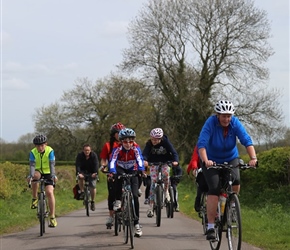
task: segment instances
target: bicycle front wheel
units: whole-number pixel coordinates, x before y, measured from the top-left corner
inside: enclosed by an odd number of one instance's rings
[[[45,209],[44,194],[42,193],[39,194],[38,209],[39,207],[38,213],[40,225],[40,236],[44,236],[43,235],[45,232]]]
[[[128,192],[128,214],[129,226],[129,230],[130,240],[131,248],[134,249],[134,223],[133,208],[134,210],[133,205],[133,201],[132,203],[133,196],[131,192]]]
[[[227,222],[226,220],[227,228],[227,233],[228,245],[229,249],[234,250],[241,250],[242,236],[241,213],[240,205],[239,201],[238,196],[234,193],[235,194],[231,194],[227,202],[226,207],[226,216]]]
[[[170,198],[170,201],[167,201],[166,204],[166,208],[167,218],[173,218],[174,216],[174,209],[176,208],[174,198],[174,194],[172,186],[171,185],[168,189],[169,194]]]
[[[161,217],[162,201],[162,189],[160,185],[157,185],[156,190],[156,194],[155,192],[156,198],[156,221],[157,227],[160,227],[161,223]]]

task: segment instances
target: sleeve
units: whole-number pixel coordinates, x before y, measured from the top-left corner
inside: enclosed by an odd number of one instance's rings
[[[35,172],[35,163],[36,165],[35,160],[35,158],[33,153],[31,151],[29,154],[29,164],[30,168],[29,173],[30,176],[33,176]]]
[[[213,116],[212,116],[208,118],[203,126],[198,139],[197,146],[198,149],[202,148],[206,148],[211,135],[211,131],[213,131],[212,125],[212,121],[213,123],[215,117]]]
[[[139,146],[138,145],[135,149],[135,155],[138,166],[138,170],[141,171],[145,171],[143,156],[141,150]]]
[[[243,146],[248,147],[248,146],[252,146],[253,144],[251,137],[250,137],[245,128],[241,123],[237,117],[233,117],[235,118],[234,128],[236,135]]]
[[[147,142],[144,149],[143,148],[142,156],[143,154],[143,159],[146,161],[148,161],[149,155],[151,148],[150,144],[148,143],[150,142]]]
[[[100,159],[108,160],[109,158],[109,150],[108,143],[105,143],[101,151],[100,155]]]
[[[168,138],[167,139],[167,146],[169,151],[172,155],[173,161],[179,162],[179,157],[177,152]]]
[[[75,162],[76,168],[76,175],[81,172],[81,154],[79,153],[76,158],[76,164]]]
[[[116,169],[116,165],[118,157],[119,152],[119,148],[114,148],[112,152],[111,157],[109,163],[109,172],[112,173],[116,174],[117,173]]]
[[[49,155],[49,162],[50,172],[51,176],[55,176],[56,175],[55,172],[55,157],[54,150],[52,150]]]
[[[98,173],[99,169],[99,160],[97,155],[94,151],[94,157],[93,161],[94,167],[93,165],[94,173]]]

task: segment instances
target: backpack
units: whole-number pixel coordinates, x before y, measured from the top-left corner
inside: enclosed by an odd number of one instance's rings
[[[78,184],[76,184],[73,188],[74,199],[79,200],[79,199],[80,191],[79,193],[80,189],[80,188]]]

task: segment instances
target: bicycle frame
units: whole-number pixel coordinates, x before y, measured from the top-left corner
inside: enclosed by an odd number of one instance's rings
[[[40,224],[40,236],[44,236],[43,235],[45,232],[45,218],[47,218],[47,223],[48,225],[48,220],[49,210],[48,203],[46,198],[45,189],[45,183],[48,181],[42,177],[41,175],[41,178],[38,180],[33,180],[31,179],[29,183],[29,187],[31,188],[31,184],[32,182],[39,183],[38,198],[37,216],[39,220]]]
[[[212,168],[220,170],[225,170],[226,174],[223,174],[222,178],[222,187],[221,192],[227,193],[226,194],[225,212],[222,215],[221,208],[221,204],[219,200],[218,204],[217,215],[215,223],[216,239],[211,241],[210,242],[211,249],[216,250],[220,248],[222,236],[222,232],[226,232],[227,234],[228,248],[234,250],[240,250],[242,242],[242,231],[241,210],[239,201],[238,196],[233,190],[232,185],[234,181],[234,178],[232,174],[232,169],[237,168],[243,169],[256,168],[243,163],[242,159],[239,164],[236,166],[229,165],[228,163],[221,164],[217,164],[211,167]],[[223,179],[226,175],[227,179]]]
[[[148,163],[150,167],[155,166],[157,170],[156,172],[157,176],[157,181],[153,184],[155,185],[154,190],[154,200],[153,211],[156,215],[156,223],[157,227],[160,227],[161,223],[161,211],[164,205],[164,184],[162,176],[162,166],[166,165],[170,167],[172,163],[170,162],[162,163],[164,162],[151,162],[149,163]],[[167,201],[166,206],[170,206],[170,208],[168,212],[171,218],[171,214],[173,210],[173,203],[171,199],[171,202]],[[170,190],[170,183],[168,183],[168,190]]]
[[[124,243],[127,244],[130,236],[130,241],[131,247],[133,250],[134,246],[134,222],[137,218],[134,204],[134,200],[131,185],[131,178],[136,176],[137,174],[136,173],[132,174],[125,174],[125,173],[117,177],[120,179],[123,179],[122,188],[122,193],[121,210],[122,222],[121,222],[123,229]],[[115,234],[117,229],[116,230],[117,225],[115,225]],[[116,224],[116,219],[115,222]]]

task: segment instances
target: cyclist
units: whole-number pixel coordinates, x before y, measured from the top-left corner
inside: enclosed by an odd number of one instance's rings
[[[179,210],[178,196],[178,192],[177,187],[181,179],[182,173],[182,169],[179,165],[176,167],[172,168],[170,179],[170,185],[171,185],[173,189],[174,197],[175,211],[178,212],[179,212],[180,208]]]
[[[55,172],[55,156],[54,151],[51,147],[47,145],[47,137],[42,134],[38,134],[33,140],[33,144],[36,146],[30,151],[29,158],[30,172],[27,181],[30,182],[30,180],[39,180],[43,176],[47,181],[45,184],[45,191],[48,199],[48,203],[50,212],[50,220],[49,227],[57,227],[57,222],[55,216],[55,203],[54,188],[54,184],[57,180]],[[38,200],[37,196],[38,190],[38,186],[39,186],[37,182],[32,182],[32,196],[33,196],[31,205],[31,209],[36,209],[38,205]]]
[[[113,148],[117,147],[120,145],[119,138],[119,131],[125,128],[125,126],[121,123],[119,122],[112,125],[110,131],[110,140],[104,144],[104,145],[100,154],[101,163],[101,167],[100,170],[104,172],[106,168],[112,152]],[[108,176],[107,180],[108,198],[108,204],[109,216],[106,222],[106,227],[111,227],[113,224],[114,219],[113,218],[114,215],[113,204],[115,200],[115,190],[113,180]]]
[[[195,146],[190,163],[188,165],[187,169],[187,173],[189,176],[192,172],[192,175],[196,177],[197,189],[197,193],[196,195],[194,207],[196,212],[200,212],[200,208],[201,196],[203,192],[208,192],[208,189],[206,181],[202,172],[203,171],[198,171],[201,167],[201,162],[198,155],[198,151],[197,146]]]
[[[129,128],[124,128],[119,133],[119,140],[121,141],[121,145],[113,149],[109,164],[109,169],[110,173],[118,176],[124,173],[134,173],[140,171],[145,175],[144,172],[143,157],[139,145],[134,141],[136,137],[135,131]],[[134,220],[135,230],[135,236],[140,237],[142,236],[142,231],[140,227],[139,220],[139,198],[138,191],[139,185],[138,176],[131,177],[131,184],[134,201],[135,210],[137,218]],[[116,211],[121,208],[122,184],[122,179],[115,178],[116,196],[116,200],[114,204],[114,210]]]
[[[90,144],[84,144],[83,147],[82,152],[78,153],[76,159],[75,166],[76,164],[76,174],[78,177],[78,182],[80,189],[80,194],[79,199],[84,199],[84,190],[85,174],[90,174],[89,179],[89,185],[91,197],[91,210],[95,212],[95,202],[94,202],[96,194],[96,180],[98,177],[98,172],[99,162],[97,154],[93,151],[92,150]]]
[[[232,102],[225,100],[219,100],[214,107],[216,114],[209,117],[204,124],[199,136],[198,143],[197,143],[199,155],[203,163],[202,168],[203,173],[209,188],[207,199],[207,206],[208,226],[206,239],[209,240],[215,239],[214,222],[218,204],[218,197],[220,192],[219,175],[221,171],[214,169],[206,169],[209,167],[214,165],[214,163],[222,163],[227,162],[233,166],[237,166],[239,161],[239,155],[236,141],[238,137],[241,144],[245,147],[250,158],[249,165],[255,166],[257,162],[256,154],[251,137],[248,134],[246,130],[237,117],[234,116],[235,108]],[[233,191],[239,194],[240,184],[240,173],[238,168],[234,168],[235,181],[233,183]]]
[[[162,167],[162,176],[164,183],[165,198],[169,201],[170,199],[168,188],[170,175],[169,174],[169,166],[165,163],[171,160],[174,167],[178,166],[179,157],[177,152],[173,146],[169,139],[163,132],[162,128],[153,128],[150,133],[150,138],[147,142],[143,151],[144,162],[144,166],[148,168],[148,162],[163,162],[164,164]],[[149,202],[150,207],[147,212],[147,217],[153,217],[154,189],[155,184],[157,180],[157,170],[156,166],[150,166],[150,170],[151,182]]]

